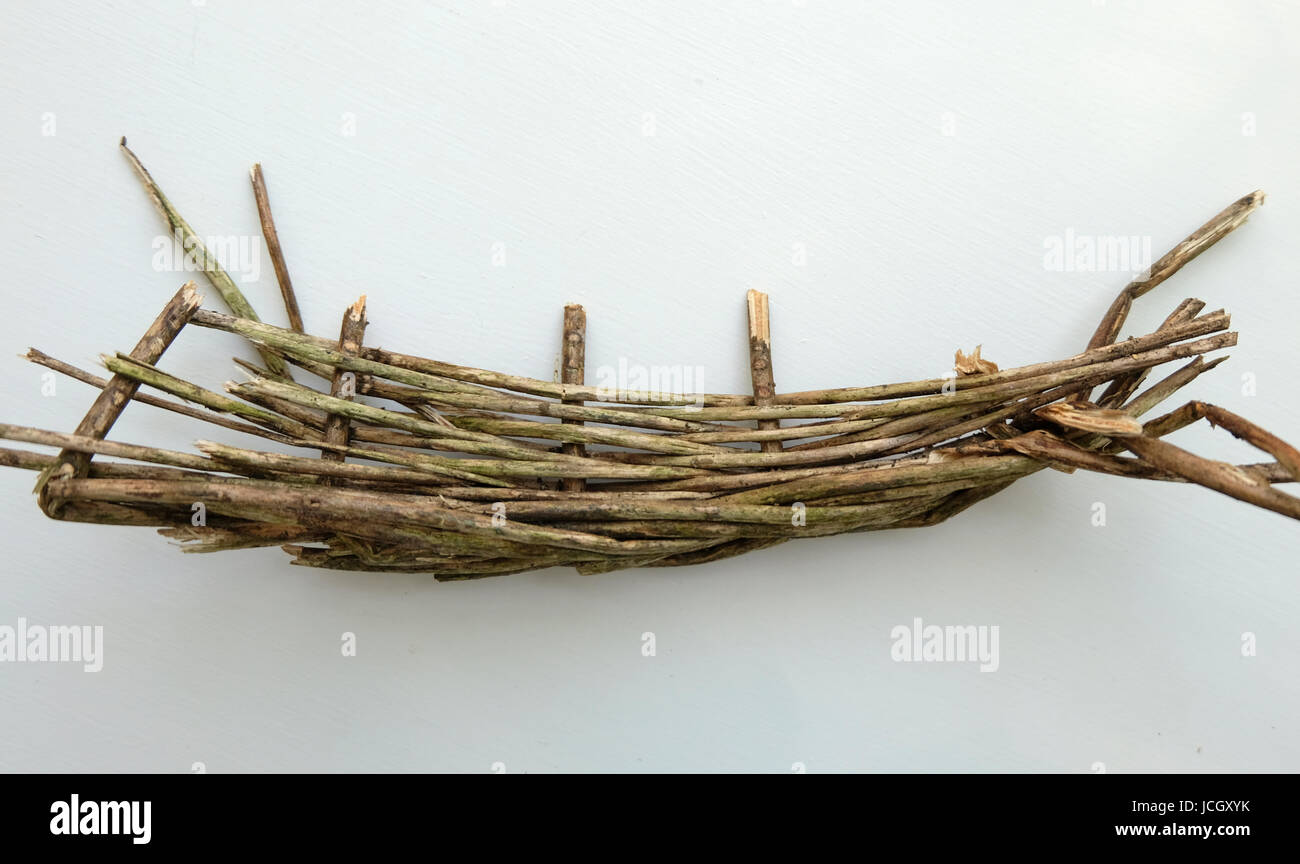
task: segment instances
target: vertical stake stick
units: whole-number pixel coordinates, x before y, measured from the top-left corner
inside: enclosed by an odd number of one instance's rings
[[[566,305],[564,310],[561,365],[561,384],[585,384],[585,352],[586,318],[585,311],[580,304]],[[580,478],[565,478],[560,481],[562,491],[579,492],[586,491],[587,485],[585,480]],[[577,443],[565,443],[561,449],[566,455],[585,456],[585,446]],[[564,399],[565,404],[582,404],[582,400]],[[582,425],[582,421],[565,419],[562,423]]]
[[[770,320],[767,294],[751,289],[747,293],[749,332],[749,350],[751,378],[755,405],[761,407],[771,406],[775,392],[771,357]],[[781,441],[761,441],[761,452],[779,452],[783,449]],[[764,430],[781,428],[780,419],[757,420],[757,429]]]
[[[354,357],[360,353],[365,329],[367,325],[366,312],[366,295],[362,296],[346,310],[342,320],[339,342],[339,352]],[[325,443],[343,446],[349,445],[350,437],[350,422],[348,417],[331,413],[326,420],[323,435]],[[357,390],[357,373],[336,367],[332,378],[331,397],[350,400],[355,397]],[[323,450],[320,457],[325,460],[342,462],[345,458],[343,452]],[[323,477],[324,485],[336,485],[336,478]]]

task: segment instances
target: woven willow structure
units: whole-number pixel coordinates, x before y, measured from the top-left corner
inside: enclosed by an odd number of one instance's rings
[[[205,309],[193,282],[173,296],[131,352],[104,356],[107,380],[31,349],[28,359],[100,389],[98,397],[72,434],[0,425],[5,439],[60,448],[56,455],[0,449],[3,464],[39,471],[39,505],[52,519],[159,528],[191,553],[281,545],[298,565],[345,570],[418,572],[455,580],[570,565],[585,573],[708,562],[800,538],[937,524],[1044,467],[1197,484],[1297,519],[1300,501],[1273,486],[1300,477],[1300,451],[1226,409],[1195,401],[1149,419],[1156,407],[1225,358],[1205,359],[1237,341],[1226,314],[1185,299],[1152,334],[1116,341],[1132,303],[1243,223],[1265,198],[1257,191],[1228,206],[1123,289],[1080,355],[1008,370],[959,351],[950,378],[783,394],[775,390],[766,295],[751,290],[747,299],[752,394],[677,394],[608,390],[584,384],[586,318],[581,306],[564,309],[559,382],[505,374],[367,346],[365,297],[345,310],[338,339],[305,334],[258,166],[251,173],[255,198],[291,324],[287,329],[265,323],[122,141],[123,148],[159,210],[232,314]],[[180,330],[194,325],[240,335],[254,345],[261,363],[239,361],[251,377],[217,392],[168,374],[159,363]],[[132,400],[281,445],[274,451],[199,440],[193,453],[105,440],[115,420]],[[1203,458],[1165,441],[1169,433],[1203,418],[1270,454],[1272,461],[1236,466]]]

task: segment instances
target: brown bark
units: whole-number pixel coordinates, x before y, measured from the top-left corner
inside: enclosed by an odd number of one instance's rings
[[[344,312],[338,346],[340,352],[348,356],[355,356],[360,352],[367,322],[366,315],[366,296],[362,296]],[[329,414],[326,419],[323,434],[323,441],[327,444],[345,448],[350,442],[351,434],[349,417],[338,414]],[[331,383],[331,397],[351,400],[357,393],[357,377],[356,373],[335,368]],[[338,450],[323,450],[320,458],[330,461],[344,461],[344,453]],[[328,485],[334,482],[333,478],[324,478],[323,482]]]
[[[561,361],[561,383],[568,385],[584,385],[585,378],[586,313],[581,305],[571,304],[564,309]],[[582,478],[567,478],[559,481],[563,491],[579,492],[586,490],[586,480]],[[569,443],[562,446],[562,453],[580,458],[586,455],[586,449],[582,443]],[[581,399],[564,399],[565,404],[583,404]],[[582,420],[565,420],[561,423],[573,425],[582,425]]]

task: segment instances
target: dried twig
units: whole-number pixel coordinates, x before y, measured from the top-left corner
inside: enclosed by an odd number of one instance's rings
[[[304,332],[304,327],[296,296],[294,292],[269,204],[269,197],[260,163],[255,163],[250,171],[250,176],[263,235],[271,258],[290,324],[291,329],[299,333]]]

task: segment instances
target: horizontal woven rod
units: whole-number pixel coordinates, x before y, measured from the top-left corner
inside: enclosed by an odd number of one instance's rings
[[[413,556],[442,554],[459,556],[496,557],[507,555],[519,557],[535,557],[554,554],[556,550],[549,546],[509,541],[498,537],[484,537],[417,526],[358,519],[329,512],[313,512],[309,514],[312,525],[300,527],[313,532],[324,531],[334,536],[346,531],[348,537],[375,543],[408,548]],[[221,512],[221,503],[209,507],[209,525],[243,525],[249,519],[257,519],[266,524],[284,524],[285,513],[269,511],[253,505],[239,507],[240,515],[229,521]],[[81,500],[74,503],[90,511],[82,521],[103,521],[96,518],[99,508],[115,508],[122,511],[149,506],[137,503],[128,507],[96,501]],[[184,527],[189,524],[190,515],[187,504],[183,519],[142,521],[137,516],[134,524],[166,525]],[[204,504],[212,504],[211,499],[205,499]]]
[[[516,568],[528,563],[531,569],[607,559],[596,553],[551,549],[525,556],[504,553],[477,555],[449,555],[415,551],[398,546],[373,543],[340,534],[327,539],[327,550],[307,548],[296,552],[314,557],[321,553],[332,557],[355,558],[364,563],[385,567],[395,567],[423,572],[439,572],[484,573]]]
[[[1027,379],[1041,376],[1043,380],[1087,376],[1097,369],[1131,370],[1235,345],[1237,333],[1227,332],[1180,344],[1161,345],[1134,353],[1113,350],[1117,345],[1097,350],[1098,356],[1109,353],[1117,356],[1102,356],[1076,363],[1075,358],[1057,363],[1037,364],[1033,373],[1021,375],[1018,370],[933,380],[947,383],[947,393],[938,385],[922,393],[899,393],[895,401],[884,401],[877,404],[861,405],[838,402],[824,403],[777,404],[770,406],[705,407],[698,409],[632,407],[626,410],[652,412],[658,416],[677,417],[689,416],[702,421],[745,421],[757,419],[865,419],[893,416],[927,409],[943,399],[965,398],[979,401],[991,393],[1014,393],[1026,388],[1006,385],[1023,383]],[[974,379],[985,379],[1004,374],[1013,376],[1005,380],[978,384]],[[1132,348],[1140,339],[1132,339],[1118,345]],[[966,391],[986,387],[972,396],[964,395]],[[1216,325],[1212,331],[1224,329]]]
[[[183,542],[179,540],[176,544],[182,553],[191,554],[207,554],[278,546],[283,547],[287,542],[298,543],[320,542],[328,536],[328,532],[316,532],[296,530],[282,539],[273,537],[265,538],[232,534],[227,537],[214,536],[203,542]],[[170,529],[160,528],[159,533],[164,535]]]
[[[646,483],[611,482],[594,487],[602,490],[619,493],[632,490],[657,491],[704,491],[715,495],[813,477],[827,477],[861,470],[865,467],[885,467],[903,464],[920,464],[942,458],[954,458],[964,454],[964,450],[977,445],[987,437],[981,433],[958,442],[953,442],[934,449],[931,454],[897,456],[862,462],[855,462],[799,468],[781,468],[725,474],[707,473],[700,476],[669,481]],[[980,450],[977,455],[988,455],[988,451]]]
[[[984,478],[978,476],[937,483],[917,483],[843,494],[831,494],[809,499],[804,503],[825,507],[851,506],[886,501],[928,497],[937,500],[958,492],[989,484]]]
[[[65,509],[60,515],[60,520],[92,524],[155,528],[165,531],[183,527],[192,527],[193,511],[187,506],[159,506],[139,503],[127,505],[106,502],[77,500],[67,502]],[[230,519],[219,514],[209,514],[207,530],[224,531],[235,529],[243,531],[249,530],[250,523],[240,519]]]
[[[684,434],[679,437],[685,440],[710,443],[738,443],[772,441],[788,441],[865,431],[875,428],[888,421],[887,417],[870,419],[836,420],[764,429],[736,427],[717,431]]]
[[[887,529],[902,521],[927,512],[940,501],[936,498],[918,498],[864,505],[852,520],[825,521],[803,525],[792,524],[789,515],[790,508],[779,508],[786,511],[787,517],[783,523],[766,523],[735,521],[708,521],[677,519],[652,519],[609,522],[597,521],[567,520],[548,524],[570,530],[600,531],[609,536],[626,539],[773,539],[807,539]]]
[[[452,425],[463,430],[482,432],[502,436],[520,437],[586,444],[598,444],[680,455],[730,452],[727,448],[700,443],[677,435],[656,435],[602,427],[578,426],[523,420],[500,420],[484,418],[451,416],[447,418]]]
[[[376,466],[317,459],[243,449],[208,441],[198,441],[195,446],[224,469],[247,473],[266,470],[349,480],[371,480],[414,485],[443,485],[447,481],[444,474],[415,468]],[[340,457],[348,449],[346,445],[338,445],[338,452],[332,449],[323,451],[329,453],[339,452]]]
[[[253,425],[231,419],[211,410],[201,410],[186,404],[172,401],[137,391],[131,395],[131,399],[138,402],[236,431],[284,443],[288,440],[287,436]],[[109,379],[105,379],[48,355],[34,348],[29,348],[23,359],[30,361],[102,390],[109,383]]]
[[[496,436],[441,425],[418,417],[364,404],[336,398],[320,393],[265,379],[256,379],[242,384],[229,384],[226,389],[233,394],[258,393],[376,425],[399,429],[432,440],[446,440],[444,448],[472,454],[541,462],[581,461],[547,450],[526,447]]]
[[[236,528],[205,526],[181,525],[159,529],[159,534],[177,542],[184,553],[204,553],[278,545],[291,542],[319,542],[330,537],[329,532],[309,530],[295,525],[277,525],[269,523],[245,523]]]
[[[514,489],[487,489],[471,487],[447,487],[439,490],[440,496],[465,501],[571,501],[674,500],[703,500],[712,496],[707,492],[675,491],[641,491],[634,489],[615,493],[602,491],[597,487],[578,492],[524,488]]]
[[[900,528],[930,527],[941,523],[1009,487],[1017,478],[1013,478],[999,482],[984,484],[955,493],[937,505],[909,519],[902,520],[889,528]]]
[[[895,417],[867,431],[851,432],[825,439],[808,442],[788,448],[791,452],[828,451],[834,452],[850,445],[887,439],[891,442],[875,450],[879,453],[888,452],[899,443],[910,445],[927,431],[949,428],[960,420],[980,416],[980,412],[1014,412],[1020,400],[1033,394],[1024,394],[1010,399],[949,406],[939,405],[927,411]],[[1043,391],[1034,390],[1033,395]]]
[[[129,506],[104,502],[86,501],[69,501],[64,503],[58,518],[62,521],[106,525],[162,528],[179,524],[190,519],[190,514],[164,512],[154,508],[139,505]]]
[[[484,551],[480,554],[461,554],[453,550],[443,553],[434,548],[416,549],[335,533],[327,536],[321,541],[327,548],[309,547],[305,549],[285,550],[295,555],[305,551],[311,555],[323,554],[332,557],[351,558],[380,567],[394,567],[413,572],[438,572],[452,569],[470,571],[481,568],[495,568],[509,562],[509,566],[519,567],[524,561],[530,563],[530,569],[582,562],[592,562],[612,559],[597,553],[545,548],[522,555],[518,549],[500,546],[493,552]]]
[[[739,504],[786,504],[813,499],[829,494],[846,494],[920,482],[931,483],[970,478],[993,480],[1016,479],[1045,467],[1040,463],[1023,456],[977,456],[917,464],[883,467],[870,467],[838,475],[815,476],[721,496],[717,500],[721,502]]]
[[[601,501],[587,502],[550,500],[542,502],[511,502],[499,509],[506,517],[532,523],[565,520],[668,520],[751,523],[773,526],[791,526],[793,512],[789,506],[771,505],[749,505],[694,501],[686,502],[660,501],[622,502]],[[800,512],[809,526],[853,524],[878,515],[883,505],[893,502],[879,502],[874,504],[832,507],[808,506]],[[493,505],[479,504],[471,511],[490,516],[494,512]],[[916,497],[925,497],[933,493],[922,492]]]
[[[332,570],[371,572],[411,573],[431,573],[440,581],[510,575],[552,566],[561,566],[585,560],[575,556],[557,556],[537,562],[532,559],[496,559],[492,562],[440,565],[424,564],[374,564],[368,563],[355,556],[347,557],[334,556],[320,550],[285,548],[295,556],[290,564]]]
[[[318,434],[314,430],[280,415],[203,388],[164,372],[151,365],[139,362],[120,354],[115,356],[104,355],[100,358],[106,368],[118,375],[131,379],[219,412],[233,414],[257,424],[269,427],[283,434],[298,438],[309,438]]]
[[[68,501],[60,520],[93,524],[156,528],[165,536],[170,536],[172,532],[201,530],[216,535],[232,535],[238,531],[240,536],[251,537],[266,529],[281,527],[249,522],[241,519],[233,519],[214,513],[208,515],[206,528],[196,529],[191,522],[193,514],[189,506],[163,506],[141,503],[127,505],[96,501]]]
[[[167,468],[98,462],[90,463],[90,477],[153,480],[203,479],[216,483],[238,483],[247,480],[248,476],[223,476],[211,472],[226,474],[247,474],[254,468],[261,476],[269,476],[284,482],[312,483],[314,479],[330,470],[318,467],[307,472],[300,457],[281,457],[277,454],[246,451],[223,445],[211,445],[218,452],[225,454],[254,454],[241,463],[233,456],[227,461],[221,458],[209,459],[187,453],[4,424],[0,424],[0,439],[15,440],[63,448],[70,451],[111,455],[161,465],[182,467]],[[356,466],[357,470],[346,474],[356,482],[382,480],[389,484],[403,483],[413,485],[434,480],[429,474],[418,471],[400,477],[382,475],[383,469],[373,469],[368,466]],[[44,469],[57,460],[42,454],[0,448],[0,463],[15,467]],[[268,457],[260,462],[255,457],[259,455]],[[305,460],[314,465],[317,460]]]
[[[655,481],[705,476],[708,472],[696,469],[650,466],[619,465],[592,460],[578,460],[559,462],[535,462],[520,460],[443,457],[386,446],[354,444],[341,452],[351,456],[434,471],[464,480],[492,485],[494,479],[560,478],[568,476],[579,477],[586,471],[602,479]],[[316,441],[301,441],[294,444],[302,447],[320,449],[333,446]]]
[[[137,464],[100,460],[90,462],[89,476],[93,478],[122,478],[159,480],[193,478],[208,478],[218,482],[225,481],[237,481],[241,478],[214,475],[205,471],[159,466],[155,464]],[[47,454],[9,448],[0,448],[0,466],[39,471],[55,463],[57,458]],[[51,446],[64,446],[68,443],[75,443],[75,439],[65,439],[65,443]],[[214,465],[214,470],[223,470]]]
[[[240,392],[241,398],[293,422],[297,428],[308,430],[307,435],[293,440],[294,445],[320,447],[319,441],[323,440],[323,431],[329,415],[325,411],[281,399],[262,393],[245,390]],[[430,439],[391,428],[353,422],[350,427],[352,440],[362,442],[376,449],[392,450],[396,448],[409,448],[417,450],[437,450],[444,451],[448,449],[445,440]],[[260,368],[249,365],[247,369],[253,374],[259,376],[264,373]],[[307,388],[301,388],[308,393],[318,393]],[[304,440],[312,443],[305,445]]]
[[[410,525],[401,525],[379,522],[360,524],[350,524],[347,518],[327,513],[312,517],[318,523],[312,527],[329,530],[332,540],[345,540],[351,543],[369,543],[382,548],[404,548],[412,558],[448,557],[486,559],[505,557],[534,559],[560,553],[599,557],[596,553],[585,552],[579,553],[538,544],[528,544]]]
[[[70,434],[0,423],[0,439],[58,447],[75,452],[103,454],[157,464],[208,471],[222,471],[220,467],[210,460],[196,455],[160,448],[115,442],[89,436]]]
[[[890,435],[846,444],[806,449],[792,448],[781,453],[741,452],[726,457],[704,456],[678,457],[647,456],[636,454],[615,454],[616,461],[640,464],[673,465],[703,468],[754,467],[786,467],[798,465],[821,465],[905,452],[929,447],[983,428],[995,422],[1024,415],[1035,408],[1092,387],[1102,379],[1094,377],[1061,386],[1029,398],[1004,404],[985,414],[971,415],[969,406],[959,406],[893,421],[874,430],[876,435]]]
[[[665,556],[649,556],[637,559],[607,561],[593,564],[581,564],[576,567],[579,573],[586,575],[612,572],[640,567],[673,567],[709,563],[734,557],[785,543],[787,538],[741,538],[732,540],[726,540],[710,547],[692,552]]]
[[[217,475],[195,470],[116,462],[97,459],[91,463],[88,477],[97,478],[139,479],[152,480],[191,479],[207,478],[213,482],[238,483],[248,481],[252,476],[235,476]],[[0,447],[0,466],[14,467],[32,470],[41,470],[54,462],[54,458],[45,454]],[[408,494],[430,494],[427,487],[423,489],[407,484],[378,482],[362,479],[354,479],[351,483],[355,488],[397,492]],[[313,482],[312,478],[274,471],[257,472],[261,478],[271,477],[286,482],[305,484]],[[234,470],[224,465],[215,465],[216,470]]]
[[[478,484],[495,489],[515,485],[512,480],[504,476],[495,476],[479,471],[465,470],[464,466],[481,466],[486,463],[482,460],[467,460],[409,451],[403,448],[374,444],[335,445],[314,440],[293,442],[296,446],[381,462],[415,469],[442,477],[445,482],[458,481]],[[532,463],[521,463],[527,467],[537,467]],[[525,473],[523,477],[533,477],[532,473]]]
[[[915,434],[902,435],[815,450],[770,452],[732,448],[729,453],[681,456],[668,456],[626,453],[594,453],[595,460],[625,464],[689,467],[704,469],[736,469],[766,467],[770,468],[826,464],[847,460],[857,460],[887,452],[894,448],[907,445],[916,438]]]
[[[115,503],[186,503],[202,501],[211,511],[239,517],[255,512],[259,521],[292,522],[299,520],[310,528],[313,519],[324,515],[347,519],[431,528],[485,538],[617,555],[637,555],[649,549],[642,541],[618,541],[595,535],[554,530],[511,522],[498,523],[490,518],[444,508],[421,496],[368,493],[336,487],[327,490],[307,489],[283,483],[251,481],[246,485],[211,484],[205,480],[157,481],[73,479],[50,481],[59,497],[75,500],[97,500]],[[650,544],[657,549],[679,551],[696,546],[690,542]],[[271,513],[279,518],[264,518]]]
[[[787,538],[742,538],[691,552],[679,553],[647,561],[642,566],[651,568],[685,566],[709,563],[734,557],[787,542]]]
[[[420,404],[436,404],[441,407],[549,417],[559,419],[579,420],[671,432],[704,432],[723,428],[719,424],[695,422],[624,410],[620,408],[570,404],[491,390],[450,393],[394,383],[372,375],[359,374],[357,393],[391,400],[410,407]],[[327,380],[332,374],[333,366],[290,356],[290,362]],[[493,419],[508,419],[493,414]],[[456,423],[456,417],[449,417],[450,422]]]

